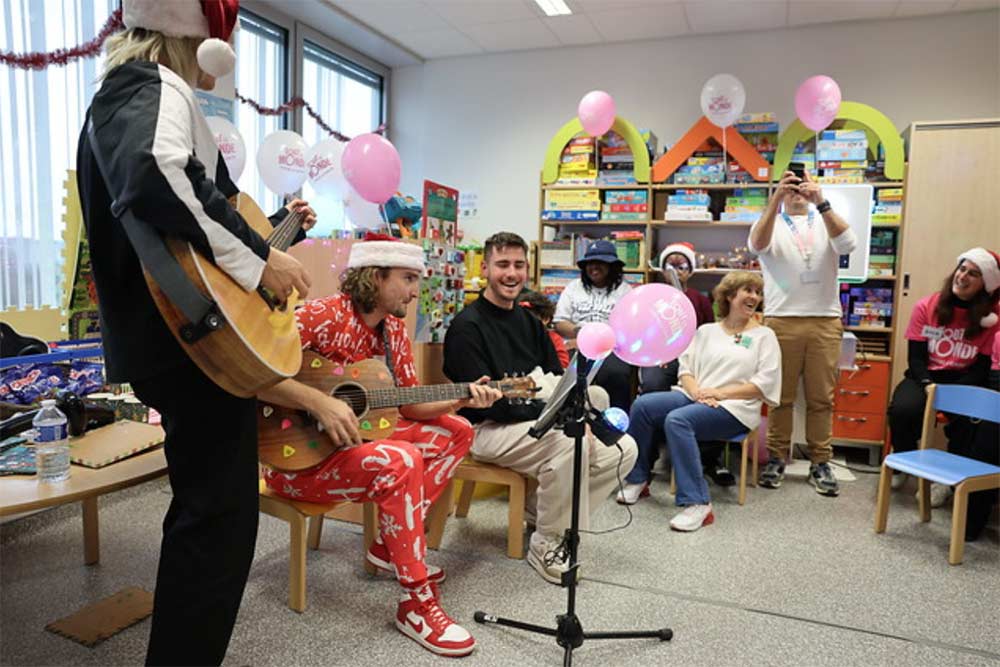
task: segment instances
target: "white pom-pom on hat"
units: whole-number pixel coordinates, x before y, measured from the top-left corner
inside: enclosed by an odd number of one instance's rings
[[[984,329],[988,329],[994,326],[1000,319],[996,312],[992,312],[980,319],[980,324]]]
[[[199,46],[197,52],[197,60],[200,67],[208,74],[218,78],[225,76],[233,71],[235,67],[236,55],[231,46],[225,41],[215,38],[207,38]]]

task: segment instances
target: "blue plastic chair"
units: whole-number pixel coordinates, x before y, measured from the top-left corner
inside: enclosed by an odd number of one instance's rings
[[[930,384],[928,389],[919,450],[891,454],[884,459],[879,482],[875,524],[875,533],[884,533],[886,529],[892,476],[894,470],[918,477],[920,521],[927,522],[931,519],[928,481],[955,487],[950,547],[948,560],[952,566],[962,563],[964,548],[968,494],[976,491],[1000,488],[1000,467],[928,447],[938,411],[1000,423],[1000,392],[979,387],[960,385],[940,385]]]

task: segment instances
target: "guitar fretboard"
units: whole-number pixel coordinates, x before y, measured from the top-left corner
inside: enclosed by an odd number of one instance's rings
[[[470,397],[469,383],[390,388],[367,390],[368,404],[369,408],[375,409],[465,398]],[[491,382],[486,385],[500,390],[500,382]]]

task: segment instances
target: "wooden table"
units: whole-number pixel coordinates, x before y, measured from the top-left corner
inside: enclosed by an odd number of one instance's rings
[[[69,479],[59,483],[39,483],[36,476],[21,475],[0,477],[0,517],[53,507],[77,501],[81,501],[84,539],[84,563],[90,565],[99,562],[98,496],[130,487],[167,474],[167,466],[163,448],[161,446],[153,450],[113,463],[97,470],[74,464]]]

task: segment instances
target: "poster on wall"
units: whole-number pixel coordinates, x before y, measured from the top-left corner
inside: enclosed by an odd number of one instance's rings
[[[445,334],[453,319],[461,310],[464,304],[466,267],[464,251],[430,239],[422,240],[426,271],[421,282],[415,340],[421,343],[443,343]]]
[[[420,230],[420,238],[430,239],[448,246],[453,246],[457,244],[459,192],[455,189],[429,181],[425,180],[423,187],[423,201],[422,224]]]

